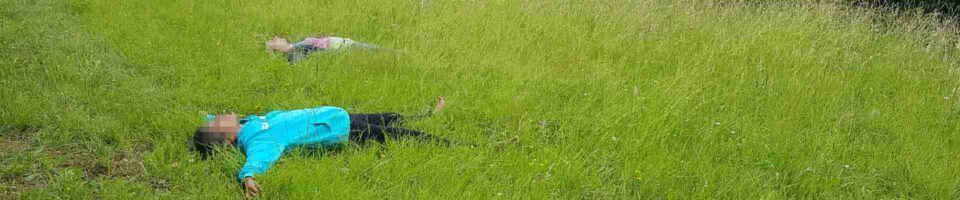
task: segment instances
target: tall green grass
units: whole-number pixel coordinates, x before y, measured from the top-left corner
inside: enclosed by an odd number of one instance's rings
[[[259,180],[267,198],[383,198],[550,199],[716,198],[741,199],[822,198],[918,198],[947,199],[960,197],[960,64],[955,30],[924,16],[893,16],[826,3],[750,3],[703,1],[577,1],[397,1],[168,1],[45,0],[0,2],[0,78],[0,122],[4,144],[31,144],[4,152],[0,193],[28,198],[238,198],[241,191],[234,178],[244,159],[238,150],[225,149],[212,159],[203,160],[188,150],[187,141],[200,121],[198,111],[255,113],[335,104],[353,112],[396,111],[413,114],[427,107],[435,96],[446,96],[451,107],[439,116],[405,125],[441,136],[479,145],[446,147],[409,141],[394,141],[385,145],[328,152],[291,152]],[[292,65],[263,51],[263,41],[276,34],[294,39],[321,34],[338,35],[397,49],[403,53],[346,52],[313,54],[307,61]]]

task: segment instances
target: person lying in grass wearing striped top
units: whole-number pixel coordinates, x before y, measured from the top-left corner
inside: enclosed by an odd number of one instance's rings
[[[207,121],[196,131],[193,139],[194,147],[203,157],[207,157],[216,146],[237,146],[245,153],[246,160],[237,177],[246,191],[245,195],[250,198],[261,192],[253,176],[265,173],[281,156],[285,152],[293,148],[307,147],[320,148],[332,148],[352,142],[362,144],[372,140],[383,144],[387,138],[397,139],[404,136],[410,136],[421,140],[434,141],[444,145],[451,145],[450,141],[420,131],[394,127],[402,123],[405,117],[400,114],[391,112],[372,114],[349,114],[343,108],[328,106],[296,110],[279,110],[270,112],[263,116],[251,115],[239,120],[236,114],[207,115]],[[443,110],[447,104],[442,96],[437,99],[433,109],[411,118],[421,118],[430,116]]]
[[[289,43],[287,39],[282,37],[274,37],[264,43],[268,51],[272,53],[277,51],[284,52],[287,56],[288,62],[292,64],[304,59],[310,54],[317,51],[329,51],[347,49],[376,50],[385,50],[382,46],[351,40],[353,39],[338,37],[308,37],[301,41],[293,44]]]

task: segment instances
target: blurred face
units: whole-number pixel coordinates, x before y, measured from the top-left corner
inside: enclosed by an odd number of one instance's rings
[[[235,142],[240,128],[236,114],[222,114],[220,115],[216,115],[214,120],[206,122],[201,128],[204,131],[208,132],[212,132],[224,134],[223,136],[228,144],[234,144]]]
[[[268,49],[273,50],[278,50],[285,51],[289,48],[290,44],[289,43],[285,38],[275,37],[274,38],[268,41],[267,43]]]

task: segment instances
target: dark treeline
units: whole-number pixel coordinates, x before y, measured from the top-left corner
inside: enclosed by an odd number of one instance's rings
[[[927,14],[938,14],[944,17],[951,17],[955,20],[960,17],[960,0],[853,0],[854,5],[863,6],[889,8],[905,11],[919,10]]]

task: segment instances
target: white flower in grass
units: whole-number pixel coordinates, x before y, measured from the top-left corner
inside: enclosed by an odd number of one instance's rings
[[[718,121],[716,121],[712,123],[715,124],[713,125],[719,126],[722,124]]]

